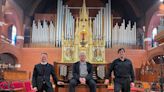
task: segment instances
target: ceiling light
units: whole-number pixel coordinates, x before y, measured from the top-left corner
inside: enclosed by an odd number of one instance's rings
[[[160,0],[160,2],[163,2],[164,0]]]
[[[7,14],[10,15],[14,13],[12,12],[6,12],[3,14]]]
[[[0,22],[0,26],[2,26],[7,25],[7,24],[1,21]]]

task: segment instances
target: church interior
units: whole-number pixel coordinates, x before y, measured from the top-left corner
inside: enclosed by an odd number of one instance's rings
[[[55,92],[68,92],[68,82],[71,77],[71,65],[75,62],[79,60],[78,56],[79,52],[84,51],[87,57],[87,61],[93,64],[94,68],[93,76],[98,86],[97,92],[114,92],[113,89],[112,77],[111,82],[108,86],[103,84],[106,71],[112,61],[118,57],[117,49],[121,48],[125,48],[126,52],[126,57],[130,59],[132,62],[135,73],[135,86],[131,92],[164,92],[164,53],[164,0],[0,0],[0,90],[14,90],[14,92],[33,92],[31,86],[32,75],[34,66],[39,63],[41,58],[40,55],[44,52],[48,54],[48,62],[54,66],[55,72],[58,78],[65,83],[62,87],[54,86]],[[77,89],[80,92],[89,92],[87,86],[78,86]]]

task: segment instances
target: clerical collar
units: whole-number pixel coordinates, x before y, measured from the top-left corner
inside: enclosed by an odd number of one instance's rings
[[[42,65],[46,65],[48,63],[46,62],[41,62]]]

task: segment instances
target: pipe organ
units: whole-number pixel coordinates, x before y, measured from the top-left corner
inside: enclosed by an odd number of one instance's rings
[[[55,41],[56,31],[55,33],[56,30],[54,25],[52,21],[49,22],[49,24],[44,20],[42,24],[41,21],[36,21],[38,22],[34,21],[33,20],[32,29],[32,41],[31,39],[32,43],[33,46],[39,46],[37,45],[44,46],[45,46],[49,44],[51,45],[55,45]]]
[[[112,29],[111,24],[112,26],[111,22],[112,18],[111,20],[111,0],[108,0],[108,4],[107,2],[105,9],[104,7],[104,35],[105,39],[106,47],[107,48],[111,47],[111,31]]]
[[[120,27],[117,23],[112,29],[111,5],[111,0],[108,0],[108,3],[104,6],[106,7],[95,8],[95,9],[99,9],[97,14],[96,17],[89,17],[89,11],[87,7],[86,8],[85,0],[83,0],[83,5],[81,9],[80,7],[79,17],[73,17],[71,10],[72,8],[68,7],[68,5],[63,5],[63,1],[62,0],[58,0],[57,7],[57,19],[52,21],[48,21],[44,20],[43,23],[40,21],[33,21],[32,28],[32,39],[31,41],[33,46],[45,46],[43,45],[62,48],[62,61],[75,61],[78,59],[78,55],[79,51],[84,51],[86,52],[88,57],[87,58],[89,61],[104,62],[105,58],[105,48],[120,47],[128,47],[136,45],[136,22],[132,27],[132,22],[131,24],[130,20],[126,27],[125,21],[124,19]],[[94,7],[90,8],[94,9]]]
[[[110,48],[111,46],[111,1],[109,0],[108,3],[107,3],[105,8],[101,8],[100,10],[93,21],[93,39],[96,40],[94,39],[100,40],[104,39],[106,48]]]
[[[124,19],[121,25],[122,26],[118,26],[118,23],[115,23],[117,24],[113,27],[112,32],[112,47],[121,47],[119,46],[126,47],[135,46],[136,44],[136,23],[134,23],[134,24],[131,29],[131,24],[130,20],[129,23],[128,23],[126,28],[125,24],[125,21]]]
[[[57,24],[56,35],[57,33],[56,38],[56,43],[57,47],[61,47],[62,39],[62,32],[64,28],[63,29],[64,25],[64,9],[65,11],[62,0],[58,0],[57,5]]]
[[[74,40],[74,35],[75,31],[74,30],[75,26],[74,22],[75,24],[75,20],[72,15],[70,11],[70,10],[66,4],[65,11],[65,16],[64,20],[65,18],[64,30],[63,37],[64,35],[63,39],[66,40]]]

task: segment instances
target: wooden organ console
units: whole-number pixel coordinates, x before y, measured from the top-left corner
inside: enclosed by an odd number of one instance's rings
[[[73,63],[62,63],[54,62],[54,68],[57,76],[59,80],[64,82],[65,84],[62,86],[60,86],[57,88],[58,92],[68,92],[68,89],[69,81],[72,77],[72,67]],[[109,67],[108,64],[93,64],[93,77],[97,84],[97,92],[107,92],[107,85],[104,84],[104,79],[106,78],[104,78],[108,68]],[[80,84],[76,87],[76,91],[79,92],[89,92],[87,85],[83,85]]]

